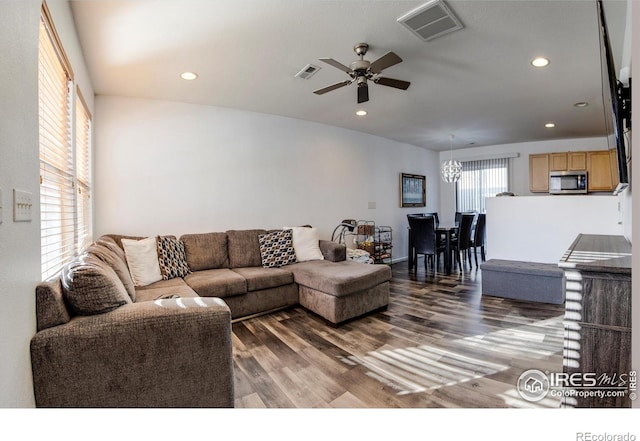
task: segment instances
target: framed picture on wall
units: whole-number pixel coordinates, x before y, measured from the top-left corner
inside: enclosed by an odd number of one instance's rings
[[[426,207],[426,176],[402,173],[401,172],[400,181],[401,207]]]

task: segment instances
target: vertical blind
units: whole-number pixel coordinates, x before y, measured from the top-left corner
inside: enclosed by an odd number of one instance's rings
[[[498,193],[508,191],[508,174],[509,158],[492,159],[471,161],[462,162],[462,172],[461,177],[457,184],[457,211],[465,212],[468,211],[485,212],[485,198],[494,196]]]
[[[41,219],[41,278],[46,279],[60,271],[86,243],[91,236],[90,171],[91,116],[80,97],[73,106],[73,72],[55,30],[45,2],[43,4],[39,34],[39,74],[38,78],[39,110],[40,205]],[[74,144],[76,148],[76,155],[74,163]]]

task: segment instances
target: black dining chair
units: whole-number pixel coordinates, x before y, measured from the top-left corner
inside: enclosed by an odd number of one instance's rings
[[[424,216],[422,217],[411,217],[408,219],[411,232],[411,248],[410,252],[414,254],[414,262],[417,262],[417,256],[421,254],[424,255],[424,259],[425,271],[428,271],[428,262],[432,262],[433,271],[435,276],[438,265],[438,257],[439,253],[444,251],[444,248],[438,245],[435,228],[435,216]],[[416,264],[414,268],[418,268]]]
[[[433,216],[435,220],[435,227],[438,228],[439,226],[439,217],[437,212],[434,212],[430,213],[424,213],[423,216]]]
[[[476,215],[472,213],[461,213],[456,237],[452,244],[451,249],[455,255],[456,261],[460,269],[462,269],[461,254],[463,255],[463,260],[468,262],[470,267],[472,266],[471,259],[471,242],[472,226]]]
[[[471,242],[471,246],[474,250],[474,255],[475,259],[476,267],[478,267],[478,263],[477,248],[480,248],[481,252],[481,260],[483,263],[486,259],[485,252],[486,223],[486,213],[479,213],[476,220],[472,235]]]

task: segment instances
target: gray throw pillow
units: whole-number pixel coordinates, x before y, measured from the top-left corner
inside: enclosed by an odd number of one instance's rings
[[[93,315],[107,312],[115,309],[132,301],[121,280],[110,266],[93,255],[85,253],[76,258],[63,269],[61,280],[62,280],[63,294],[65,300],[78,315]]]
[[[132,301],[135,302],[136,298],[135,286],[126,262],[124,251],[122,251],[114,241],[110,243],[106,241],[100,240],[88,247],[87,252],[94,255],[99,259],[108,264],[115,272],[122,282]]]

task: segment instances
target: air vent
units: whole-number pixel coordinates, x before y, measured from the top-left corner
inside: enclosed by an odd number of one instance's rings
[[[403,25],[423,41],[429,41],[449,33],[463,28],[462,23],[453,14],[442,0],[436,0],[425,4],[399,18],[397,21]]]
[[[320,70],[320,67],[311,64],[307,64],[302,70],[298,72],[295,76],[304,79],[308,79],[313,75],[319,70]]]

